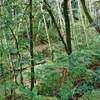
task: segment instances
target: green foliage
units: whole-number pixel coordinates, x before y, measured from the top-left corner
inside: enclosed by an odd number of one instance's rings
[[[73,86],[72,82],[68,79],[67,79],[63,88],[61,89],[59,89],[58,96],[60,100],[67,100],[65,99],[69,100],[67,99],[73,95],[73,88],[72,90]]]
[[[2,100],[3,99],[5,95],[4,90],[5,92],[4,86],[0,84],[0,99]]]
[[[55,97],[53,97],[49,98],[51,97],[46,97],[41,95],[37,95],[37,89],[35,88],[34,87],[32,91],[31,91],[26,87],[20,86],[19,89],[22,95],[25,96],[25,100],[47,100],[45,99],[52,100],[57,100],[57,98]]]
[[[74,18],[77,17],[82,20],[74,21],[73,23],[71,19],[71,26],[70,24],[72,35],[72,46],[73,50],[72,54],[68,56],[65,51],[64,47],[62,43],[55,27],[48,13],[44,7],[42,0],[33,0],[33,8],[32,12],[33,20],[33,38],[34,48],[33,46],[34,52],[34,59],[30,59],[30,52],[29,45],[30,41],[29,32],[30,32],[29,27],[30,23],[29,22],[29,5],[28,0],[2,0],[4,1],[2,5],[0,3],[0,100],[5,100],[6,97],[14,97],[18,100],[67,100],[71,97],[76,97],[76,95],[82,95],[81,100],[99,100],[100,96],[100,93],[98,84],[100,84],[100,36],[96,36],[96,32],[92,27],[88,27],[89,25],[87,19],[83,19],[79,18],[78,7],[77,2],[74,4],[72,4],[72,11]],[[62,9],[59,5],[60,13],[54,0],[48,0],[52,9],[54,16],[62,34],[62,36],[65,30],[64,27]],[[35,85],[32,91],[29,90],[31,77],[32,74],[30,70],[31,66],[31,60],[34,60],[34,65]],[[48,45],[49,41],[50,43],[53,54],[52,55],[48,47],[44,49],[46,50],[42,50],[43,45]],[[20,81],[21,77],[21,73],[23,77],[23,86]],[[45,61],[46,63],[37,64],[42,61]],[[17,85],[14,78],[17,78],[18,83]],[[46,25],[44,21],[43,16],[45,17]],[[39,50],[37,50],[37,46],[40,46]],[[64,73],[64,68],[68,72]],[[50,59],[51,56],[53,56],[53,60]],[[49,36],[50,41],[47,40]],[[17,45],[15,44],[17,39]],[[22,68],[22,73],[20,69],[20,68]],[[19,56],[18,51],[20,54]],[[80,21],[83,20],[83,22]],[[48,35],[47,33],[48,30]]]
[[[97,72],[93,72],[92,70],[88,69],[89,68],[88,66],[92,64],[94,61],[98,61],[100,56],[99,52],[96,52],[100,50],[93,49],[93,51],[91,48],[89,49],[78,50],[72,53],[69,57],[63,54],[60,54],[59,56],[59,49],[58,51],[58,55],[57,57],[55,53],[56,58],[55,58],[54,62],[48,61],[43,67],[41,71],[40,69],[40,81],[38,85],[37,85],[39,92],[45,95],[49,95],[52,94],[52,87],[54,90],[53,83],[54,81],[56,85],[56,93],[57,97],[61,100],[65,100],[74,95],[78,94],[82,95],[85,94],[90,93],[95,89],[95,85],[94,81],[96,80],[96,77],[98,77],[98,73],[99,69],[97,69]],[[60,76],[61,78],[61,70],[62,68],[66,68],[68,71],[68,75],[65,80],[64,84],[64,88],[62,88],[60,87],[61,83]],[[60,68],[60,72],[59,70]],[[39,73],[39,69],[38,71]],[[35,74],[37,75],[37,73]],[[39,74],[38,72],[38,76]],[[42,76],[44,77],[41,77]],[[42,92],[43,91],[45,92]]]
[[[85,100],[89,98],[91,100],[99,100],[100,96],[100,91],[99,90],[95,90],[90,93],[86,93],[88,94],[83,95],[82,100]]]

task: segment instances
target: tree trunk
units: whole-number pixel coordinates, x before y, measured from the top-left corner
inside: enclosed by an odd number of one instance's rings
[[[93,19],[92,18],[89,13],[85,3],[85,0],[80,0],[83,7],[84,12],[90,24],[94,23]],[[95,27],[96,31],[100,34],[100,28],[97,24]]]
[[[58,26],[55,18],[51,10],[51,9],[50,5],[45,1],[47,0],[44,0],[44,3],[46,7],[46,9],[48,12],[54,24],[56,29],[57,29],[58,34],[63,44],[66,51],[67,54],[67,47],[66,42],[65,42],[60,30]]]
[[[30,39],[30,49],[31,63],[31,87],[30,90],[31,88],[31,92],[34,87],[35,78],[34,77],[34,62],[33,58],[34,58],[33,45],[33,30],[32,17],[32,0],[29,1],[30,9],[29,19],[30,23],[30,35],[29,33]]]
[[[71,39],[70,25],[70,21],[69,17],[68,13],[69,15],[69,9],[68,4],[69,0],[64,0],[64,9],[63,7],[64,11],[65,22],[66,36],[67,48],[67,52],[69,56],[72,52]]]
[[[9,28],[15,41],[15,45],[17,50],[17,53],[16,53],[19,64],[20,70],[20,81],[22,85],[24,85],[23,81],[22,68],[20,65],[21,56],[19,50],[19,46],[18,41],[16,37],[12,28],[8,25]],[[16,84],[17,82],[17,76],[15,76]],[[16,74],[17,74],[17,73],[16,72]]]

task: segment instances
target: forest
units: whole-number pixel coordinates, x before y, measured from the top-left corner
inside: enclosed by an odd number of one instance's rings
[[[100,0],[0,0],[0,100],[100,100]]]

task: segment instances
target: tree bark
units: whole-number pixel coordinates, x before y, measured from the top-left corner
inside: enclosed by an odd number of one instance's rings
[[[67,47],[66,42],[65,42],[63,37],[58,26],[55,18],[51,10],[51,8],[47,2],[45,1],[47,0],[44,0],[44,3],[46,7],[46,9],[48,12],[55,26],[55,28],[56,28],[60,38],[65,48],[67,54]]]
[[[34,62],[33,58],[34,58],[33,45],[33,29],[32,16],[33,18],[32,13],[32,0],[29,1],[30,8],[30,12],[29,13],[31,14],[29,14],[30,28],[30,35],[29,33],[30,39],[30,49],[31,63],[31,86],[30,91],[31,89],[31,92],[34,87],[35,78],[34,77]]]
[[[66,31],[65,29],[66,33],[66,37],[67,47],[67,52],[69,56],[72,52],[71,39],[70,25],[69,11],[69,9],[68,4],[69,0],[64,0],[64,9],[63,7],[64,13],[65,23],[65,27]]]
[[[85,0],[80,0],[85,14],[90,24],[94,23],[94,22],[91,16],[88,11],[87,7],[86,6]],[[100,35],[100,27],[97,25],[94,26],[96,30]]]

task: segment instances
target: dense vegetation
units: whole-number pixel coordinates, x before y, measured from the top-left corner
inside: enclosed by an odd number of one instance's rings
[[[0,0],[0,100],[99,100],[100,98],[100,1],[98,0]]]

